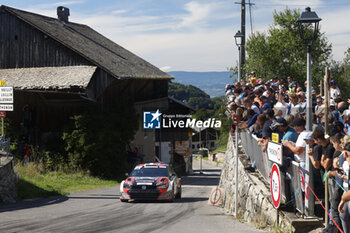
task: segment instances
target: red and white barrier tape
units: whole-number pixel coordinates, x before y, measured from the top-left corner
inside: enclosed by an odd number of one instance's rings
[[[298,170],[298,171],[300,174],[304,183],[306,184],[311,191],[322,207],[326,212],[333,222],[340,232],[343,233],[342,229],[339,227],[330,214],[323,205],[322,203],[316,195],[314,191],[311,189],[310,185],[306,182],[305,178],[304,178],[302,173],[301,170]],[[327,183],[326,185],[328,185]]]

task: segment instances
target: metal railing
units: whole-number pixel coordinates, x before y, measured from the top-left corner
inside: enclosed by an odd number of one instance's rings
[[[258,145],[258,138],[247,130],[242,130],[240,133],[240,137],[242,146],[245,151],[245,153],[253,164],[255,162],[256,169],[262,176],[267,183],[270,183],[270,175],[273,162],[269,160],[267,154],[261,150],[261,146]],[[300,167],[298,162],[292,161],[287,168],[285,172],[281,172],[281,179],[282,187],[281,191],[282,197],[282,202],[286,204],[287,196],[286,190],[288,193],[290,188],[290,194],[295,206],[296,210],[303,214],[304,210],[301,179],[299,172]],[[290,186],[286,189],[286,185]]]

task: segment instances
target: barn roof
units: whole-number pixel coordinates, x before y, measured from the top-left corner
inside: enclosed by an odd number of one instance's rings
[[[27,90],[49,90],[47,89],[56,90],[78,88],[78,89],[87,87],[91,78],[95,71],[97,67],[95,66],[68,66],[66,67],[52,67],[30,68],[2,69],[0,69],[0,79],[6,81],[6,86],[11,86],[16,89]]]
[[[60,43],[80,55],[116,78],[136,78],[159,79],[171,79],[173,78],[158,68],[122,47],[105,37],[86,25],[69,22],[66,23],[55,18],[45,16],[20,10],[6,6],[1,6],[1,8],[9,12]]]

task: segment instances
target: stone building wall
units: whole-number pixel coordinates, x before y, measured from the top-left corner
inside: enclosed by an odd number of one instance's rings
[[[290,232],[295,231],[288,220],[284,218],[283,214],[279,211],[279,217],[277,217],[277,211],[273,206],[270,192],[269,185],[262,181],[262,177],[257,173],[249,173],[244,170],[244,164],[247,156],[244,154],[244,150],[239,149],[239,154],[238,185],[238,218],[243,219],[248,222],[252,223],[257,227],[261,228],[270,227],[278,225],[285,232]],[[227,146],[226,154],[226,158],[222,172],[219,186],[223,192],[223,196],[220,203],[226,214],[230,215],[234,215],[235,201],[235,162],[234,141],[234,137],[230,135]]]
[[[17,177],[13,169],[13,165],[14,165],[13,161],[13,157],[7,157],[9,158],[4,157],[0,157],[0,202],[7,203],[15,203],[17,199],[17,186],[16,188]]]

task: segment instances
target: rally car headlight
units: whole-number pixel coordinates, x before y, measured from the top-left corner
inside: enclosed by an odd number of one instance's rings
[[[130,188],[132,186],[133,182],[133,178],[130,178],[126,179],[123,185],[123,188]]]
[[[164,178],[162,178],[158,180],[156,184],[157,188],[160,189],[167,189],[169,187],[169,183],[168,179]]]

